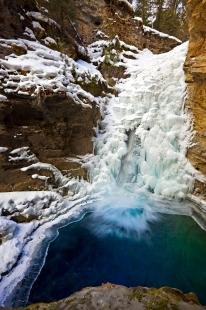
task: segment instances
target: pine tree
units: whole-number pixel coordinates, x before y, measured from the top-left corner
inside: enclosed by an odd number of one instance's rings
[[[182,39],[187,39],[187,31],[186,8],[186,0],[129,0],[135,10],[136,14],[142,18],[144,24],[153,27],[158,30],[181,38]]]

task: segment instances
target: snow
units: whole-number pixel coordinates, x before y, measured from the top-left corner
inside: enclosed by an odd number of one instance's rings
[[[7,97],[3,95],[0,94],[0,102],[3,102],[8,101]]]
[[[0,154],[3,153],[7,152],[8,150],[8,148],[6,147],[0,147]]]
[[[95,69],[93,65],[87,63],[82,61],[76,62],[64,54],[49,48],[39,43],[21,39],[17,40],[0,40],[0,45],[7,46],[17,45],[25,50],[26,53],[22,55],[18,55],[12,54],[0,60],[0,64],[3,68],[0,72],[0,76],[3,80],[3,86],[5,94],[11,94],[16,93],[20,95],[36,97],[42,92],[48,91],[54,93],[65,93],[68,97],[72,98],[74,102],[81,105],[86,108],[91,107],[91,102],[98,104],[101,98],[95,97],[88,92],[84,91],[82,87],[77,82],[76,77],[81,76],[83,81],[87,82],[91,80],[95,77],[98,77],[97,82],[106,83],[100,72]],[[47,38],[48,42],[53,42],[51,38]]]
[[[38,21],[48,23],[50,26],[53,25],[59,28],[61,27],[52,19],[46,16],[39,12],[29,11],[31,12],[27,12],[26,15],[33,18]]]
[[[57,45],[57,43],[54,39],[50,37],[47,37],[43,40],[46,45],[51,45],[49,44]]]
[[[165,33],[159,31],[150,27],[143,25],[144,32],[152,32],[150,33],[155,34],[163,38],[167,38],[173,40],[174,40],[179,43],[182,43],[182,41],[177,38],[173,36],[171,36]]]
[[[24,32],[24,36],[25,35],[31,38],[31,39],[36,40],[36,38],[33,32],[30,28],[26,27]]]
[[[135,13],[138,7],[138,0],[132,0],[132,6]]]
[[[49,203],[48,202],[52,200],[55,201],[61,201],[62,197],[58,194],[53,192],[39,192],[32,191],[28,192],[16,192],[0,193],[0,215],[4,214],[5,209],[6,210],[12,215],[16,212],[21,211],[26,215],[30,215],[31,210],[31,206],[35,207],[35,214],[37,215],[41,213],[41,215],[44,214],[44,209],[46,206],[49,207]]]
[[[143,23],[143,21],[141,17],[135,16],[133,19],[139,22]]]
[[[45,30],[41,25],[40,23],[36,21],[32,21],[32,25],[34,29],[41,30],[39,31],[45,32]]]
[[[21,21],[25,20],[24,16],[19,13],[18,14],[20,18],[20,20],[23,20]]]
[[[50,178],[49,177],[40,175],[38,174],[33,174],[32,177],[34,179],[39,179],[45,181],[46,181]]]
[[[2,274],[7,271],[10,270],[15,263],[21,253],[23,246],[24,242],[24,238],[26,238],[27,234],[29,234],[34,225],[30,224],[31,225],[19,225],[15,223],[12,221],[2,218],[0,220],[1,227],[0,230],[0,234],[3,234],[3,238],[2,243],[0,249],[1,264],[0,265],[0,280]]]
[[[137,48],[131,45],[127,44],[119,39],[116,35],[115,38],[111,40],[98,40],[89,45],[88,50],[92,64],[99,65],[105,61],[106,55],[104,55],[104,52],[105,48],[114,47],[118,42],[118,44],[122,50],[122,52],[118,52],[115,50],[112,51],[118,56],[119,62],[110,61],[110,65],[119,66],[124,66],[125,59],[124,58],[124,54],[125,56],[127,52],[133,53],[134,58],[135,56],[139,51]]]
[[[86,61],[81,60],[77,60],[76,63],[76,71],[78,75],[82,76],[84,74],[88,75],[89,77],[94,78],[97,80],[102,81],[106,83],[106,79],[105,81],[102,77],[102,75],[99,70],[97,70],[95,66],[93,64],[85,62]]]
[[[50,177],[48,179],[47,174],[45,177],[44,173],[47,171],[53,174],[53,179],[52,181],[53,185],[54,186],[50,185],[49,189],[58,190],[58,193],[62,193],[64,189],[67,193],[68,198],[69,197],[74,195],[78,195],[78,197],[83,197],[87,194],[87,190],[89,185],[90,184],[82,179],[81,180],[77,178],[72,177],[70,174],[64,175],[61,172],[61,171],[51,164],[39,162],[37,162],[25,167],[21,168],[21,171],[26,172],[31,170],[36,172],[41,172],[40,176],[39,173],[35,173],[33,174],[33,178],[38,178],[42,180],[47,181]],[[83,160],[82,163],[83,165]]]
[[[38,160],[36,156],[33,154],[29,154],[31,153],[29,149],[29,147],[23,147],[15,149],[10,152],[9,161],[11,162],[20,161],[24,160],[29,162],[33,161],[37,161]]]
[[[45,209],[49,207],[49,214],[47,211],[47,216],[53,213],[52,207],[53,209],[55,206],[58,211],[57,204],[63,201],[62,200],[61,196],[55,193],[51,192],[9,192],[7,193],[0,193],[0,236],[3,236],[2,245],[1,243],[0,250],[1,263],[0,266],[0,278],[3,273],[11,269],[15,263],[21,253],[27,237],[30,236],[35,227],[37,227],[39,224],[36,220],[29,223],[19,224],[10,219],[11,216],[18,216],[19,212],[26,217],[33,215],[44,217],[45,215]],[[11,215],[6,218],[4,217],[5,211]]]
[[[6,273],[3,277],[0,283],[0,305],[12,305],[12,296],[19,283],[21,283],[33,261],[38,258],[38,248],[46,238],[49,238],[49,229],[57,225],[63,226],[63,223],[68,223],[69,220],[81,215],[85,212],[85,206],[92,202],[87,195],[86,197],[80,199],[76,196],[73,201],[69,201],[63,200],[61,196],[51,192],[20,192],[18,193],[0,193],[0,201],[3,208],[11,211],[12,200],[13,202],[12,210],[14,210],[23,204],[29,206],[32,202],[36,209],[37,208],[45,211],[44,217],[39,221],[34,221],[27,223],[18,224],[13,221],[0,217],[0,235],[2,231],[4,235],[3,242],[0,246],[0,256],[1,260],[0,269],[0,280],[2,273]],[[30,285],[32,284],[30,278]],[[26,301],[27,296],[24,297]],[[19,301],[16,299],[15,303]]]
[[[9,213],[13,216],[19,214],[19,212],[26,217],[32,215],[40,216],[40,218],[48,217],[54,212],[53,208],[58,212],[58,205],[63,202],[61,196],[55,193],[51,192],[10,192],[6,193],[0,193],[0,214]],[[0,277],[1,279],[1,274],[11,269],[15,263],[22,250],[28,236],[30,236],[35,227],[39,227],[39,223],[37,221],[33,221],[29,223],[17,224],[13,220],[9,220],[10,216],[5,217],[1,215],[0,219],[0,236],[3,236],[3,240],[0,249],[1,264],[0,265]],[[45,214],[45,209],[47,211]]]
[[[108,39],[109,37],[103,32],[99,30],[96,32],[96,36],[100,37],[101,38]]]
[[[55,180],[58,184],[62,186],[63,185],[68,182],[68,178],[63,176],[61,172],[55,166],[51,165],[52,164],[38,162],[38,163],[33,164],[29,166],[21,168],[21,171],[25,172],[32,169],[33,170],[38,170],[38,171],[42,170],[46,170],[52,172],[55,178]]]

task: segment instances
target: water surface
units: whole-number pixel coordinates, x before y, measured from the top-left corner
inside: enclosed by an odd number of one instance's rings
[[[31,291],[29,302],[32,303],[42,301],[48,302],[67,297],[71,294],[85,287],[100,285],[108,281],[114,283],[129,286],[147,286],[152,287],[169,286],[178,288],[186,292],[192,291],[196,293],[202,303],[206,304],[206,234],[191,218],[180,215],[163,215],[157,214],[156,219],[151,222],[145,231],[140,234],[133,232],[129,233],[123,227],[112,227],[101,218],[90,213],[85,216],[81,221],[70,225],[61,229],[58,237],[50,246],[45,264],[40,274]]]

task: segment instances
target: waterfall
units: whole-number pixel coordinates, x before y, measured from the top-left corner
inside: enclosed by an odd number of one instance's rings
[[[95,154],[84,160],[89,167],[91,183],[82,186],[81,197],[78,201],[69,201],[53,206],[55,216],[34,224],[39,226],[25,226],[26,224],[19,224],[19,229],[11,230],[11,234],[16,234],[9,241],[12,247],[8,253],[14,252],[14,259],[17,265],[2,279],[0,287],[0,302],[9,304],[18,302],[17,296],[23,296],[17,291],[25,281],[23,301],[31,287],[33,279],[38,273],[31,275],[29,268],[34,268],[31,272],[37,272],[41,266],[36,264],[39,258],[39,247],[42,246],[42,241],[50,232],[51,227],[55,230],[61,223],[68,222],[85,212],[91,212],[90,218],[94,224],[91,228],[94,233],[102,236],[106,234],[117,235],[124,238],[141,238],[145,232],[150,230],[150,223],[157,220],[160,212],[170,213],[191,214],[187,203],[180,204],[179,199],[173,200],[164,198],[184,198],[193,186],[193,172],[186,158],[186,153],[192,137],[190,120],[184,106],[186,90],[183,67],[187,51],[187,42],[167,53],[156,55],[147,50],[139,52],[135,59],[127,59],[127,72],[129,77],[119,82],[118,87],[118,97],[112,97],[103,107],[104,114],[94,142]],[[9,267],[10,261],[4,260]],[[22,255],[16,255],[23,249]],[[18,250],[13,250],[13,243]]]
[[[183,67],[187,51],[188,43],[184,43],[167,53],[155,55],[148,50],[141,51],[135,60],[129,59],[127,72],[129,77],[119,82],[118,87],[119,95],[110,99],[105,108],[105,114],[100,126],[95,142],[96,154],[94,158],[94,164],[91,170],[92,188],[108,192],[114,186],[134,193],[140,191],[147,191],[159,196],[170,198],[184,198],[193,186],[193,179],[189,164],[186,158],[186,152],[191,140],[191,123],[188,115],[185,111],[184,105],[186,90]]]

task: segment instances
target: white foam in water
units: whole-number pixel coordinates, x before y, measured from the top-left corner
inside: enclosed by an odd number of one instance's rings
[[[141,237],[143,232],[149,231],[149,223],[154,221],[157,219],[157,215],[153,212],[151,203],[145,195],[139,195],[138,200],[136,196],[137,195],[127,194],[127,192],[120,189],[114,188],[114,194],[106,196],[102,201],[98,203],[98,208],[95,208],[93,213],[90,216],[91,220],[90,227],[93,232],[100,237],[104,237],[106,235],[117,235],[118,237],[139,238]]]
[[[148,50],[141,51],[136,60],[128,60],[128,72],[131,76],[119,84],[119,96],[111,99],[107,105],[105,117],[101,124],[101,129],[95,141],[96,153],[94,165],[91,170],[91,177],[93,184],[93,190],[109,191],[112,184],[116,184],[134,193],[140,190],[148,190],[156,195],[171,198],[184,198],[193,186],[193,179],[191,167],[186,158],[186,152],[191,140],[190,120],[184,109],[184,101],[186,88],[183,69],[188,43],[184,43],[167,53],[155,55]]]

